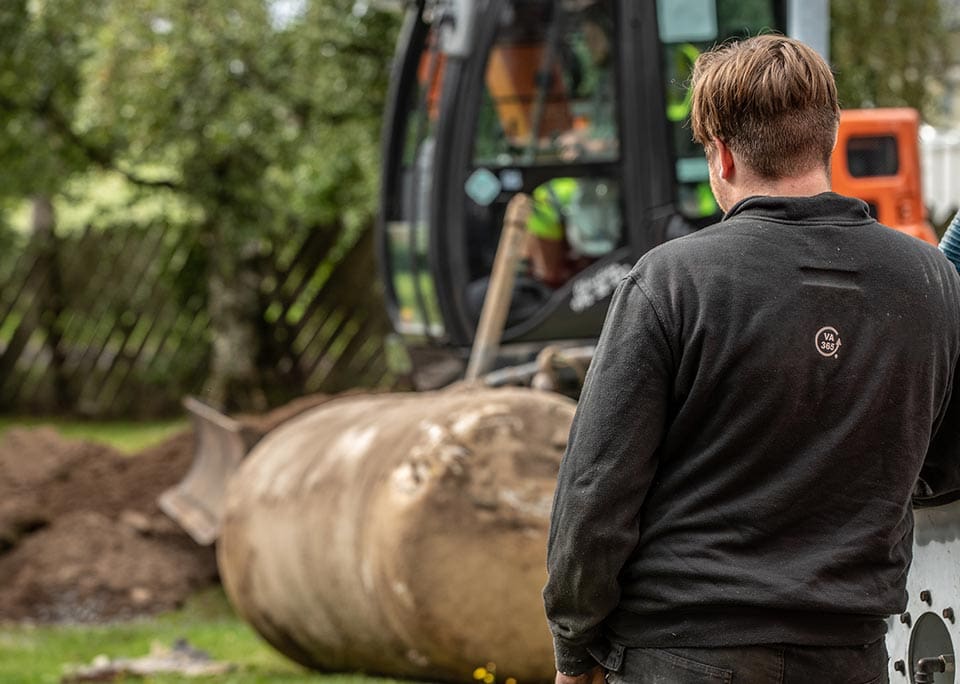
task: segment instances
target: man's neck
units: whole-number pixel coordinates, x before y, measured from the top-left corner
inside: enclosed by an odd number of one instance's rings
[[[807,197],[831,191],[830,180],[825,170],[817,169],[801,175],[773,180],[764,179],[756,176],[745,178],[734,190],[736,197],[735,202],[751,196]]]

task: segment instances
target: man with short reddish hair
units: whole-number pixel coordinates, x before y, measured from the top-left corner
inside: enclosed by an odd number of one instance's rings
[[[609,682],[807,684],[886,681],[885,618],[903,609],[912,538],[911,494],[937,502],[960,496],[960,372],[960,276],[936,248],[875,223],[863,202],[830,192],[829,163],[839,118],[835,83],[828,65],[808,45],[768,34],[720,47],[699,57],[693,73],[692,125],[694,137],[705,146],[714,196],[725,213],[720,223],[649,251],[621,283],[613,299],[584,387],[558,478],[549,539],[545,607],[555,642],[559,684]]]

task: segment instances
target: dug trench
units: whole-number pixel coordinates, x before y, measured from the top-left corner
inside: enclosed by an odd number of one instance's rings
[[[158,508],[157,496],[184,477],[193,459],[194,439],[190,429],[131,456],[103,445],[65,438],[50,427],[35,428],[12,428],[0,440],[0,622],[95,622],[126,619],[175,609],[192,593],[219,582],[214,547],[200,547]],[[239,417],[245,428],[263,434],[291,417],[330,398],[312,394],[264,415]]]

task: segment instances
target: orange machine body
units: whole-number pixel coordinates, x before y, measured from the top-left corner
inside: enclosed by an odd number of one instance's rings
[[[879,109],[842,110],[837,143],[831,162],[833,190],[838,193],[863,199],[870,207],[871,212],[880,223],[934,244],[939,243],[936,234],[928,222],[922,196],[919,150],[919,113],[911,108],[877,108]]]

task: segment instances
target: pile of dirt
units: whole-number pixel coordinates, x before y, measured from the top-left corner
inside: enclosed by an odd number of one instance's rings
[[[87,622],[128,618],[168,610],[180,605],[190,593],[219,582],[214,548],[197,546],[156,504],[158,495],[184,477],[193,459],[194,440],[192,431],[185,431],[130,457],[103,445],[67,439],[51,428],[14,429],[0,437],[0,588],[0,621]],[[263,416],[243,416],[240,420],[249,431],[260,434],[298,413],[328,399],[324,395],[307,396]]]
[[[50,428],[12,429],[0,441],[0,578],[0,620],[75,621],[84,622],[122,618],[174,608],[192,591],[218,581],[214,550],[198,546],[158,509],[155,498],[184,475],[192,459],[193,433],[180,433],[162,444],[134,456],[126,456],[106,446],[66,439]]]

